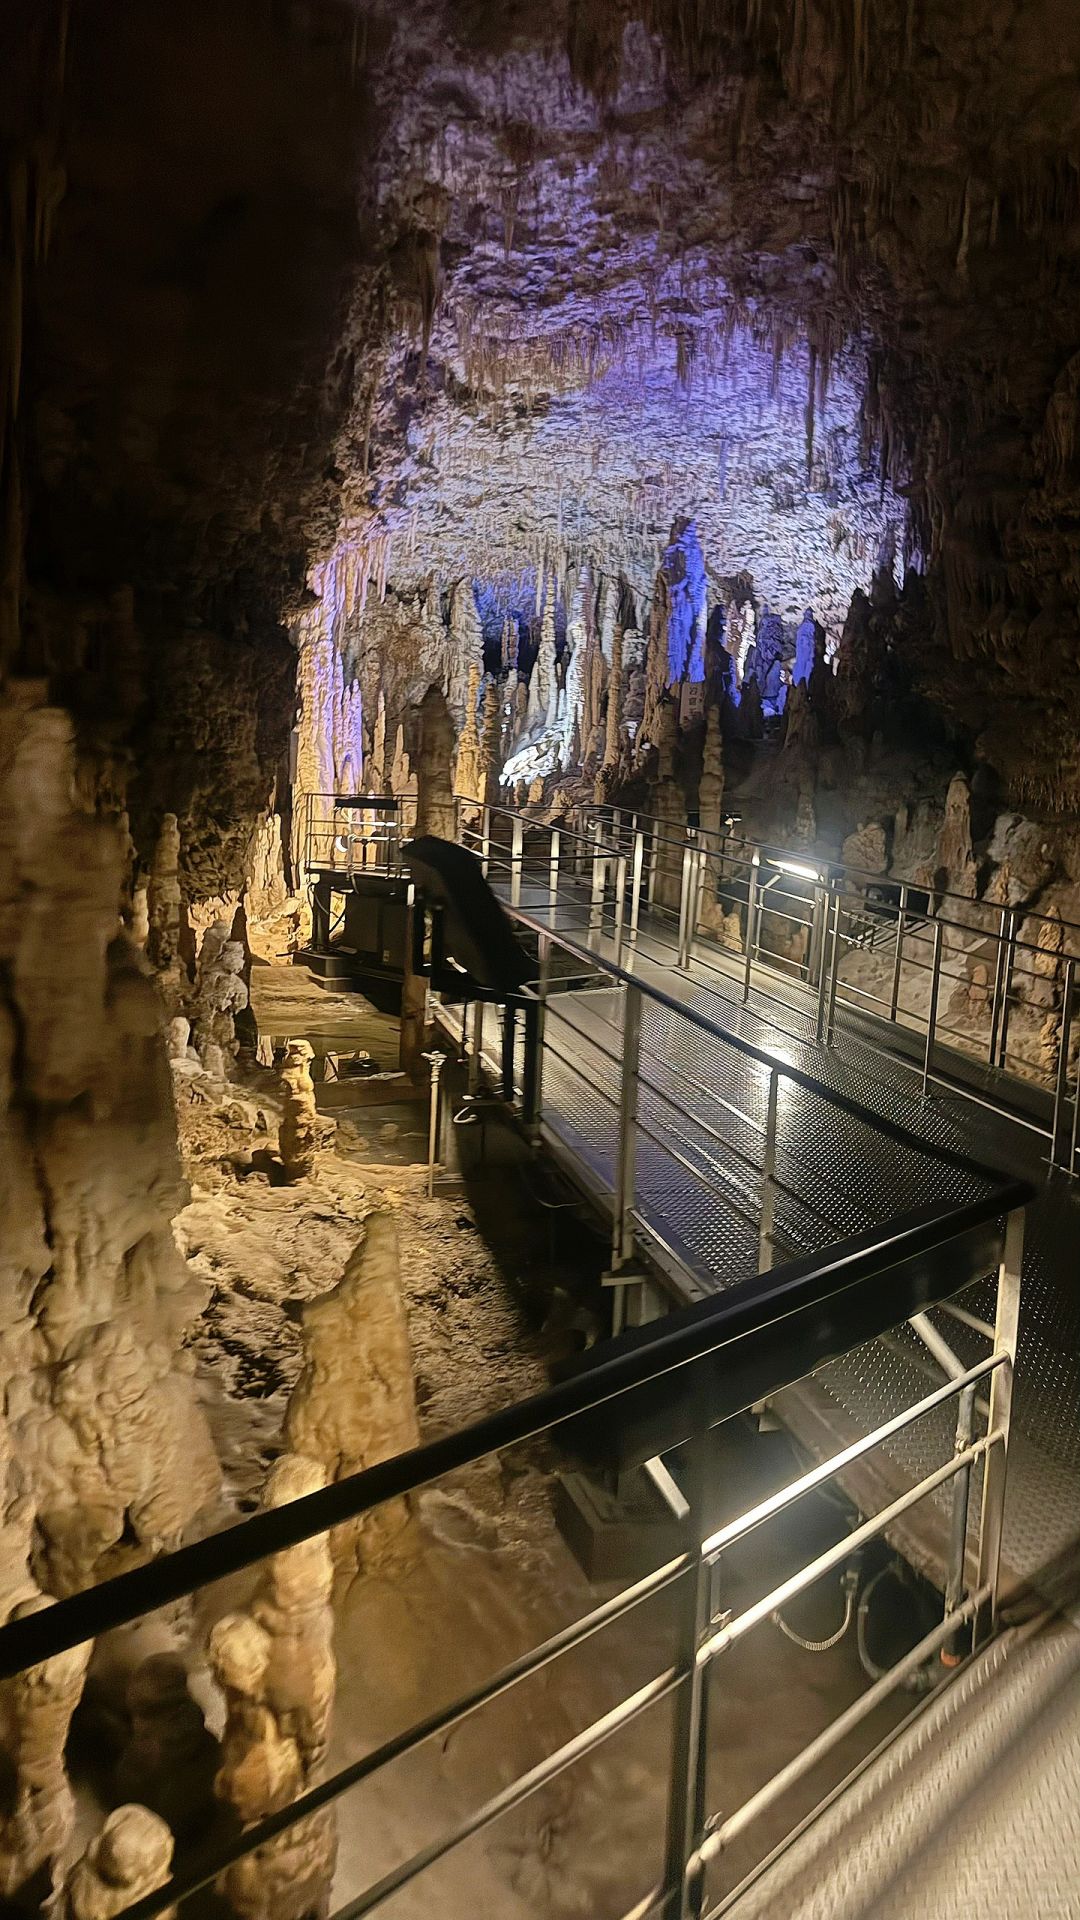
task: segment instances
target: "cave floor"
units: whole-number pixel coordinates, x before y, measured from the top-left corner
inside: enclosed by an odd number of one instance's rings
[[[250,1511],[280,1442],[285,1409],[302,1360],[297,1306],[335,1284],[373,1205],[392,1207],[399,1223],[402,1273],[421,1433],[430,1439],[544,1387],[550,1367],[599,1325],[598,1279],[607,1245],[571,1191],[531,1156],[516,1132],[495,1123],[463,1133],[458,1170],[428,1199],[421,1155],[390,1162],[372,1121],[398,1108],[426,1114],[426,1094],[396,1077],[397,1024],[351,994],[329,993],[298,968],[260,967],[253,976],[253,1000],[262,1033],[310,1039],[317,1057],[364,1048],[388,1078],[364,1085],[367,1106],[338,1108],[311,1179],[280,1187],[250,1169],[253,1149],[277,1128],[276,1076],[257,1068],[215,1100],[178,1086],[182,1140],[193,1195],[177,1226],[192,1269],[210,1289],[192,1340],[198,1386],[224,1462],[228,1511]],[[337,1700],[330,1766],[342,1765],[474,1684],[611,1592],[587,1581],[554,1520],[555,1458],[536,1443],[472,1467],[422,1491],[391,1557],[338,1591],[336,1607]],[[667,1767],[668,1709],[659,1708],[444,1860],[386,1905],[394,1916],[473,1915],[478,1904],[505,1920],[619,1917],[658,1875]],[[349,1898],[669,1662],[671,1622],[663,1596],[590,1644],[355,1790],[341,1804],[334,1904]],[[710,1806],[735,1807],[866,1686],[851,1633],[828,1654],[804,1653],[766,1622],[718,1673],[712,1696]],[[731,1425],[716,1441],[717,1518],[739,1510],[793,1471],[789,1443]],[[896,1702],[757,1828],[723,1870],[735,1879],[904,1709]],[[847,1522],[823,1502],[803,1516],[804,1538],[756,1539],[753,1557],[731,1571],[732,1604],[786,1571],[791,1557],[833,1539]],[[828,1637],[840,1616],[835,1580],[793,1609],[792,1624],[813,1637]],[[224,1591],[205,1597],[202,1624],[238,1597]],[[321,1108],[330,1120],[334,1087],[319,1080]],[[192,1686],[215,1712],[204,1674]]]

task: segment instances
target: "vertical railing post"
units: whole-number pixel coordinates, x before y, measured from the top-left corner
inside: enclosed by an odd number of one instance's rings
[[[760,863],[760,855],[756,848],[752,856],[748,888],[747,915],[745,942],[745,967],[742,999],[744,1004],[749,1000],[752,976],[754,925],[756,920]]]
[[[768,1272],[774,1264],[774,1235],[776,1192],[775,1176],[776,1162],[776,1141],[779,1071],[775,1066],[770,1073],[768,1093],[764,1147],[762,1198],[759,1231],[759,1272]]]
[[[691,908],[693,852],[688,839],[683,848],[680,891],[676,965],[681,970],[688,968],[690,943],[689,918]]]
[[[489,873],[490,859],[491,833],[491,805],[485,804],[482,810],[481,823],[481,864],[483,873],[486,879]]]
[[[554,826],[550,833],[548,870],[549,888],[549,921],[555,926],[560,868],[560,829]]]
[[[824,1044],[831,1047],[835,1022],[835,1010],[842,953],[841,922],[843,907],[842,876],[834,876],[832,899],[832,918],[828,990],[825,1021]]]
[[[588,938],[590,946],[596,945],[602,933],[607,861],[602,849],[602,823],[598,820],[593,823],[593,845]]]
[[[619,852],[616,861],[615,896],[614,905],[614,960],[616,965],[620,965],[622,958],[627,879],[627,865],[626,854]]]
[[[1010,1019],[1012,980],[1015,961],[1017,916],[1015,909],[1011,909],[1008,916],[1005,960],[1000,1001],[999,1022],[999,1034],[996,1061],[991,1062],[1002,1068],[1006,1067],[1009,1023]]]
[[[538,941],[538,979],[535,999],[525,1002],[525,1056],[523,1086],[523,1123],[528,1138],[534,1143],[538,1140],[543,1096],[543,1055],[545,1036],[546,1002],[550,976],[550,939],[542,932]]]
[[[894,1024],[897,1020],[902,972],[908,898],[908,883],[903,881],[901,888],[894,953],[889,1018]]]
[[[512,824],[511,865],[511,905],[520,906],[523,859],[523,840],[524,824],[520,814],[515,814]]]
[[[708,1418],[698,1396],[685,1488],[689,1510],[689,1567],[678,1589],[674,1664],[684,1679],[674,1701],[664,1883],[667,1898],[662,1911],[673,1920],[700,1920],[704,1902],[704,1872],[699,1853],[705,1830],[706,1764],[707,1759],[709,1666],[698,1657],[711,1623],[711,1569],[700,1549],[707,1528],[705,1493],[708,1482]]]
[[[942,922],[938,919],[935,923],[930,998],[928,1014],[921,1088],[923,1098],[927,1097],[931,1070],[936,1029],[941,970],[943,930]]]
[[[472,1003],[472,1037],[468,1063],[467,1090],[468,1094],[476,1094],[479,1084],[483,1043],[484,1019],[484,1002],[478,999]]]
[[[1059,1157],[1060,1146],[1065,1132],[1065,1119],[1068,1084],[1068,1066],[1072,1016],[1075,962],[1072,957],[1066,961],[1061,1014],[1050,1156],[1051,1167],[1061,1164]]]
[[[639,1069],[642,1005],[642,991],[637,985],[628,985],[624,992],[618,1140],[616,1156],[612,1234],[612,1268],[616,1273],[633,1258],[633,1213],[635,1196]]]
[[[639,929],[644,863],[644,832],[635,822],[632,864],[630,923],[630,939],[632,948],[636,947]]]
[[[995,1064],[1006,960],[1006,929],[1011,917],[1011,911],[1003,906],[1000,910],[1000,915],[996,943],[995,973],[993,986],[987,1059],[991,1067]]]
[[[952,1484],[950,1548],[943,1612],[947,1615],[961,1605],[966,1589],[966,1558],[971,1479],[971,1465],[970,1461],[957,1474]],[[954,1451],[958,1457],[970,1447],[973,1433],[975,1383],[971,1383],[959,1394]],[[960,1649],[952,1648],[942,1654],[943,1663],[947,1663]]]
[[[649,854],[648,879],[648,896],[650,904],[655,904],[660,847],[659,821],[654,817],[650,823],[651,831],[651,838]]]
[[[1007,1218],[999,1267],[994,1342],[994,1350],[1007,1356],[991,1377],[988,1433],[1002,1436],[987,1451],[984,1464],[979,1537],[978,1587],[990,1586],[991,1598],[977,1623],[976,1644],[980,1644],[996,1629],[1000,1565],[1014,1373],[1016,1355],[1024,1240],[1024,1211],[1016,1208]]]
[[[826,1037],[829,990],[831,974],[830,963],[830,940],[832,929],[832,914],[833,892],[827,884],[823,884],[815,897],[815,916],[819,924],[818,943],[819,950],[817,963],[818,985],[815,1037],[818,1044],[824,1044]]]

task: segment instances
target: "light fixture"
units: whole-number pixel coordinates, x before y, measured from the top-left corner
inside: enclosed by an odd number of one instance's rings
[[[818,882],[822,881],[822,875],[817,869],[807,864],[788,860],[769,861],[781,872],[810,881]]]

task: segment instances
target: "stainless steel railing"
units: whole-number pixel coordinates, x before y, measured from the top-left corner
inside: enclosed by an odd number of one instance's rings
[[[1049,1139],[1051,1164],[1076,1172],[1080,1127],[1080,1033],[1076,1001],[1080,926],[816,860],[812,855],[751,843],[732,834],[716,836],[617,809],[582,808],[571,821],[548,825],[499,809],[487,810],[489,847],[521,817],[519,848],[542,835],[573,836],[574,860],[567,862],[553,842],[549,883],[552,893],[591,890],[590,930],[601,929],[621,951],[648,935],[648,951],[730,987],[736,981],[744,1006],[771,1006],[810,1021],[817,1042],[833,1045],[838,1012],[864,1016],[858,1037],[914,1076],[924,1096],[934,1085],[996,1110]],[[737,928],[738,954],[721,944],[716,922],[726,903],[728,929]]]

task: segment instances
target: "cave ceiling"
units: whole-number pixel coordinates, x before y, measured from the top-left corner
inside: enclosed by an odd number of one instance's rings
[[[247,631],[302,603],[315,564],[351,545],[394,592],[424,580],[571,572],[585,558],[644,589],[673,516],[694,513],[714,578],[744,566],[785,613],[814,598],[830,625],[891,543],[926,572],[932,615],[917,670],[952,722],[993,756],[1037,751],[1061,764],[1061,792],[1080,779],[1074,744],[1080,712],[1080,275],[1080,10],[1049,0],[716,0],[526,0],[497,8],[458,0],[411,0],[405,5],[148,6],[118,14],[79,0],[67,10],[63,85],[24,90],[8,146],[41,152],[44,126],[62,172],[52,250],[35,268],[24,428],[30,581],[83,594],[129,583],[172,618]],[[56,643],[43,590],[26,657],[49,662]]]

